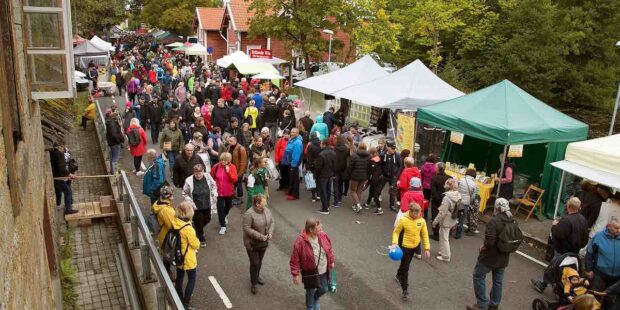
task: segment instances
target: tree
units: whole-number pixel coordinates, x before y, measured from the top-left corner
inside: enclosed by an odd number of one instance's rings
[[[322,29],[329,29],[335,31],[338,25],[333,17],[341,14],[342,0],[315,0],[311,1],[299,0],[254,0],[249,9],[255,13],[250,22],[249,32],[251,37],[263,36],[269,36],[287,41],[293,49],[300,51],[305,61],[307,76],[313,76],[310,67],[310,58],[319,58],[327,49],[328,40],[320,34]],[[335,37],[333,46],[336,50],[343,43]]]
[[[125,0],[108,0],[104,1],[96,0],[72,0],[72,14],[74,19],[74,23],[77,29],[77,33],[85,35],[92,33],[99,33],[113,26],[121,23],[126,18],[125,5]]]
[[[141,0],[144,4],[141,14],[141,20],[153,27],[174,32],[179,35],[193,35],[195,30],[193,30],[195,7],[216,7],[220,1],[214,0]]]

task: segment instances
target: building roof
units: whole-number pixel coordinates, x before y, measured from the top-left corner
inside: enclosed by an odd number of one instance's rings
[[[231,12],[228,14],[232,15],[232,19],[234,23],[236,30],[242,32],[247,32],[249,29],[249,20],[254,16],[254,12],[251,12],[249,8],[253,1],[237,0],[231,0],[229,4]]]
[[[216,8],[198,7],[196,8],[199,21],[202,26],[202,29],[209,30],[220,30],[224,14],[225,8]]]

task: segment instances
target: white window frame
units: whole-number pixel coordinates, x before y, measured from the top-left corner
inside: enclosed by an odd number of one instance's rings
[[[73,74],[74,68],[72,36],[71,13],[71,8],[69,4],[69,0],[60,0],[61,7],[45,7],[23,6],[23,11],[26,16],[29,13],[61,13],[63,30],[63,37],[62,35],[64,49],[42,49],[38,48],[34,49],[27,47],[27,55],[65,55],[65,67],[67,85],[67,89],[60,91],[51,91],[47,92],[39,91],[31,91],[31,97],[33,100],[44,99],[69,98],[74,98],[74,87],[75,83]],[[25,31],[30,31],[29,26],[24,23],[24,27]],[[29,65],[28,69],[29,75],[33,70]],[[28,62],[32,60],[28,59]]]
[[[249,50],[254,49],[262,49],[262,45],[247,45],[246,48],[246,55],[250,56],[249,55]]]

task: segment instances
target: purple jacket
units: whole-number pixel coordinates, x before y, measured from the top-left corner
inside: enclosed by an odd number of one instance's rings
[[[425,189],[430,189],[431,185],[431,178],[436,175],[436,165],[433,163],[428,161],[423,164],[421,173],[422,183],[422,188]]]

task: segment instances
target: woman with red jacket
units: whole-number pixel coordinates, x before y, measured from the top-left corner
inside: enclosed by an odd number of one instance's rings
[[[232,155],[228,151],[220,154],[218,163],[213,166],[211,170],[211,175],[217,186],[218,197],[217,202],[218,217],[221,228],[218,234],[223,235],[226,233],[227,220],[226,218],[232,206],[232,202],[235,192],[235,184],[237,181],[237,168],[231,163]]]
[[[274,157],[275,163],[278,167],[280,173],[280,177],[278,191],[288,188],[289,180],[289,165],[284,159],[284,155],[287,144],[290,138],[290,133],[288,129],[284,129],[282,137],[276,142],[274,153]]]
[[[144,130],[140,125],[140,121],[136,118],[132,118],[129,127],[126,132],[128,139],[129,148],[130,152],[134,159],[134,173],[138,173],[141,169],[142,157],[146,152],[147,148],[147,138]]]
[[[322,231],[322,226],[318,218],[310,218],[306,220],[305,228],[296,239],[290,259],[290,267],[294,284],[299,285],[303,281],[306,292],[306,305],[307,309],[321,309],[318,300],[327,291],[330,280],[330,270],[334,268],[334,257],[330,238],[326,233]],[[318,277],[318,288],[311,282]]]

